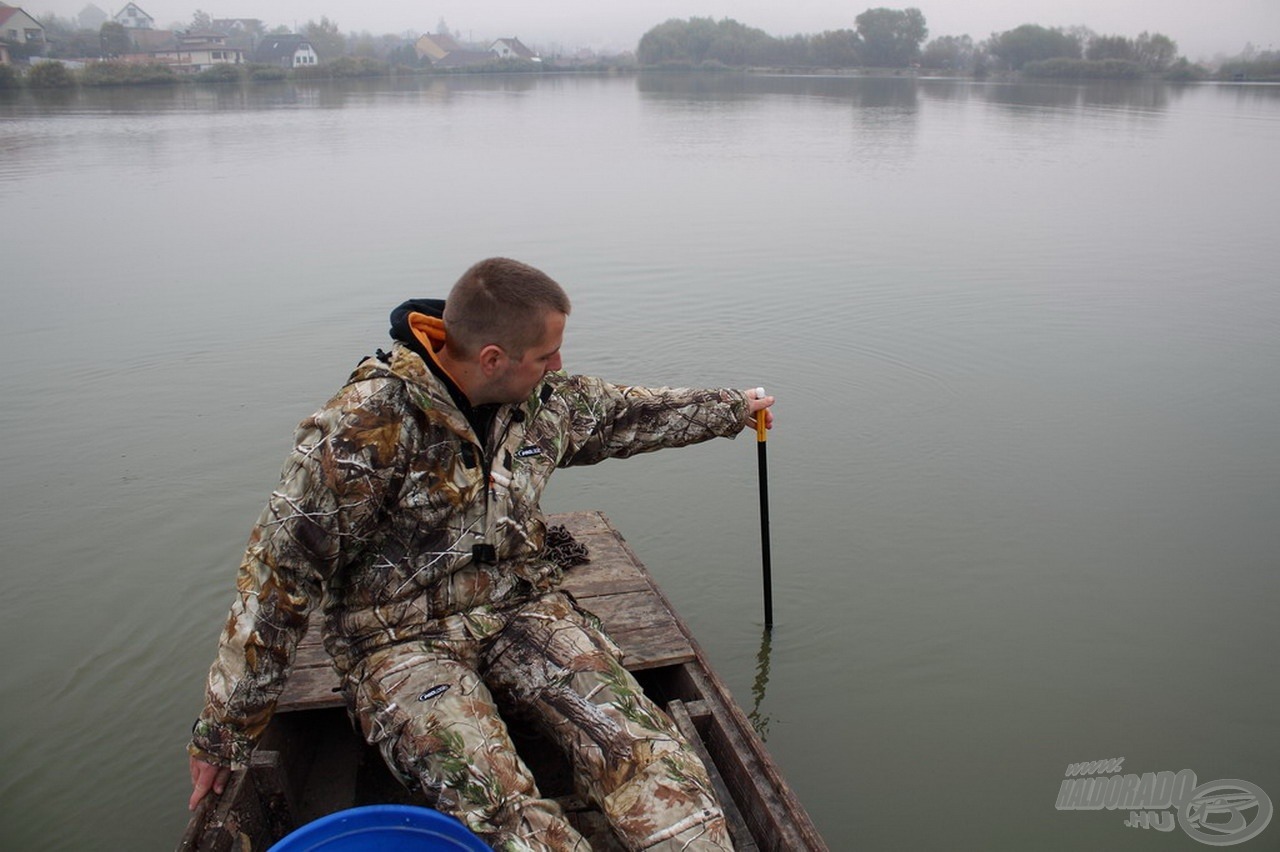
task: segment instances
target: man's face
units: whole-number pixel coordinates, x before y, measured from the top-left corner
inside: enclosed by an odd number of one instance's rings
[[[565,314],[553,311],[546,314],[544,332],[540,340],[525,351],[522,358],[516,359],[508,355],[505,368],[498,381],[498,401],[514,403],[524,401],[548,372],[562,369],[561,350],[567,318]]]

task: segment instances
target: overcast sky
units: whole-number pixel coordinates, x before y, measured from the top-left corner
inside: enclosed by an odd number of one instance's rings
[[[840,0],[543,0],[368,0],[358,3],[329,0],[139,0],[138,5],[157,20],[158,28],[188,22],[197,7],[216,17],[261,18],[269,27],[302,25],[325,14],[345,32],[368,30],[375,34],[433,31],[442,16],[450,28],[478,41],[514,35],[533,45],[570,49],[578,47],[632,49],[645,30],[668,19],[694,17],[730,18],[777,36],[853,27],[856,15],[881,3]],[[926,16],[930,37],[968,34],[977,41],[1025,23],[1053,26],[1085,25],[1098,32],[1133,37],[1145,30],[1169,35],[1191,59],[1208,58],[1217,53],[1238,54],[1249,41],[1259,48],[1280,47],[1280,0],[964,0],[926,0],[916,3],[884,2],[890,8],[919,7]],[[48,11],[63,17],[75,16],[91,0],[6,0],[37,15]],[[94,0],[108,14],[121,8],[125,2]]]

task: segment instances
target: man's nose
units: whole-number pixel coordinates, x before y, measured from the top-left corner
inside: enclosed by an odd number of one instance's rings
[[[550,372],[558,371],[562,369],[562,360],[561,355],[558,353],[548,362],[547,371]]]

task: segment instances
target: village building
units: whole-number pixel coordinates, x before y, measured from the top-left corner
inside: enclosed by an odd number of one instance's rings
[[[156,51],[152,54],[155,61],[167,64],[178,72],[194,73],[204,71],[219,65],[238,65],[244,62],[243,50],[227,46],[226,36],[219,33],[202,32],[177,34],[178,45],[174,48]]]
[[[442,69],[454,69],[483,66],[495,62],[497,57],[492,51],[484,50],[471,50],[461,49],[450,52],[440,59],[432,61],[432,67]]]
[[[511,59],[533,61],[540,61],[536,53],[523,44],[517,37],[498,39],[490,46],[490,50],[500,59]]]
[[[461,50],[462,46],[451,36],[447,34],[424,34],[415,42],[415,51],[420,59],[426,59],[433,63],[442,59],[450,53]]]
[[[0,42],[5,48],[5,64],[33,56],[42,54],[47,46],[44,28],[36,19],[20,8],[0,3]]]
[[[487,49],[461,45],[452,36],[442,33],[422,35],[415,43],[414,48],[419,59],[429,61],[433,68],[453,69],[483,66],[499,60],[510,60],[541,61],[536,54],[516,38],[505,38],[494,41]]]
[[[154,29],[155,23],[154,19],[133,2],[129,3],[112,17],[113,21],[122,25],[127,29]]]
[[[267,64],[288,69],[316,65],[320,61],[312,45],[303,36],[296,34],[266,35],[254,52],[252,58],[255,63]]]
[[[241,33],[263,32],[264,28],[263,20],[254,18],[225,18],[225,19],[212,19],[212,29],[230,35]]]
[[[211,25],[212,30],[227,36],[227,44],[232,47],[242,49],[247,60],[251,57],[266,32],[266,27],[261,19],[251,18],[222,18],[212,20]]]
[[[142,53],[151,53],[156,51],[176,49],[180,43],[174,32],[169,30],[143,29],[128,29],[128,35],[134,51]]]
[[[101,26],[109,20],[108,14],[102,9],[91,3],[84,7],[77,15],[76,20],[81,29],[97,31],[100,30]]]

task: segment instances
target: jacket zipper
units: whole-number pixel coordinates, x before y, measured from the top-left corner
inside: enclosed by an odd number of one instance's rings
[[[493,466],[497,452],[504,445],[513,424],[519,420],[523,420],[523,412],[515,408],[506,421],[494,444],[492,453],[485,447],[479,445],[481,457],[484,493],[484,541],[480,546],[485,550],[489,561],[496,563],[497,559],[496,545],[493,541],[495,532],[491,510],[491,501],[497,501],[495,476]],[[496,429],[496,423],[491,428],[491,432]],[[473,547],[473,557],[477,554]],[[506,484],[509,488],[509,479]]]

